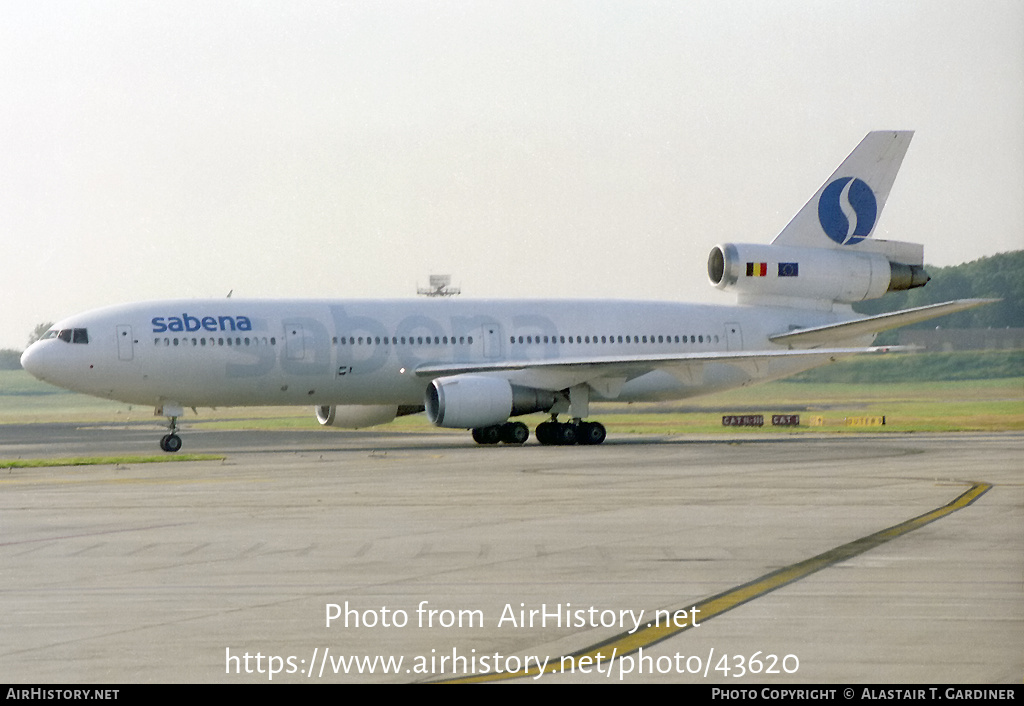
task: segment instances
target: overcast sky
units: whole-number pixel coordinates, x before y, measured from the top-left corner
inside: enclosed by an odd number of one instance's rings
[[[175,297],[388,297],[409,296],[433,273],[451,273],[466,297],[624,297],[731,302],[706,282],[706,254],[717,242],[769,242],[870,129],[911,129],[917,131],[875,236],[925,243],[926,262],[944,266],[1024,247],[1024,4],[1017,0],[952,0],[835,2],[525,1],[181,1],[3,1],[0,8],[0,250],[3,263],[0,347],[22,348],[35,324],[108,304]]]

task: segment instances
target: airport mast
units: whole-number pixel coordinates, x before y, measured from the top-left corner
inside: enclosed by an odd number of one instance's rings
[[[451,275],[429,275],[429,288],[416,288],[419,295],[431,297],[446,297],[455,296],[461,293],[461,289],[457,287],[451,287]]]

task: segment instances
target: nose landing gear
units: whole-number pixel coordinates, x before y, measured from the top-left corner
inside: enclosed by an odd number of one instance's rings
[[[181,448],[182,442],[180,437],[176,434],[168,434],[163,437],[160,442],[160,447],[163,451],[171,453],[177,452]]]
[[[169,433],[162,437],[160,441],[160,447],[164,452],[173,453],[179,451],[182,445],[182,440],[177,434],[177,418],[183,415],[184,411],[180,405],[166,403],[161,407],[157,407],[155,411],[156,416],[166,416],[169,421],[168,423]]]

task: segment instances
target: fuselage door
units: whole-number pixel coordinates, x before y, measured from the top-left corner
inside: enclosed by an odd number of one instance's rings
[[[134,350],[134,343],[131,325],[116,325],[116,335],[118,351],[118,359],[124,361],[129,361],[133,360]]]
[[[286,355],[286,359],[296,361],[303,360],[305,356],[305,340],[303,327],[301,324],[292,322],[284,322],[285,333]]]
[[[743,351],[743,342],[741,329],[739,322],[729,322],[724,325],[725,329],[725,333],[728,351]]]
[[[487,324],[482,327],[483,351],[484,357],[488,359],[495,359],[500,357],[501,353],[501,348],[499,334],[499,328],[497,324]]]

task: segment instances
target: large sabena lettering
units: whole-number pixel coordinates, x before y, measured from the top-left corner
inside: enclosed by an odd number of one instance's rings
[[[246,316],[210,316],[198,317],[183,313],[180,317],[176,316],[162,317],[155,317],[151,320],[153,333],[172,332],[196,332],[203,330],[210,332],[227,331],[252,331],[252,324],[250,318]]]

